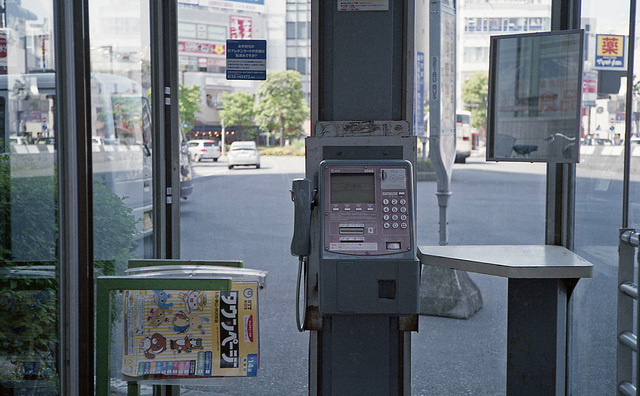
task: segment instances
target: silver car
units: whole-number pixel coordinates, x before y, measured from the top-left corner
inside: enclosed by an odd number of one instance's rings
[[[221,149],[220,145],[215,142],[211,140],[192,140],[187,142],[188,151],[191,157],[194,162],[200,162],[201,159],[213,159],[214,162],[219,160],[218,159],[221,155]]]
[[[228,168],[232,170],[234,166],[255,166],[257,169],[260,168],[260,154],[254,141],[237,141],[231,143],[228,155]]]

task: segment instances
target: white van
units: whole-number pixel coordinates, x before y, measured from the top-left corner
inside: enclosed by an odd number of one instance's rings
[[[456,113],[456,152],[455,163],[465,163],[467,158],[470,156],[472,148],[472,137],[473,129],[471,125],[471,113],[468,111],[464,111],[458,110]]]

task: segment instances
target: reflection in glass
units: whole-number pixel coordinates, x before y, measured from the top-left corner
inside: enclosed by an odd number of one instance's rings
[[[89,17],[91,52],[91,110],[92,124],[91,129],[93,177],[93,197],[94,267],[95,275],[122,275],[127,268],[130,258],[153,258],[153,235],[155,225],[153,215],[152,151],[153,129],[150,97],[151,93],[149,2],[130,2],[118,1],[115,7],[113,1],[98,0],[89,2]],[[120,372],[122,360],[122,335],[121,300],[114,298],[112,304],[113,313],[111,319],[114,329],[111,340],[96,341],[110,343],[111,369],[114,374]],[[207,38],[208,31],[195,25],[184,24],[179,27],[183,34]],[[126,387],[123,382],[115,382],[114,386]]]
[[[618,110],[624,108],[625,96],[620,94],[620,84],[625,85],[619,74],[614,77],[617,87],[607,87],[610,72],[596,70],[596,38],[598,34],[627,34],[629,2],[615,0],[604,2],[585,0],[582,4],[581,26],[585,31],[585,48],[583,104],[581,131],[580,161],[576,166],[575,251],[594,264],[593,279],[579,281],[572,298],[571,337],[569,361],[570,393],[575,394],[605,394],[615,392],[616,385],[616,345],[617,341],[616,316],[618,245],[618,235],[622,217],[623,186],[622,177],[624,148],[619,135],[624,129],[624,113]],[[631,202],[637,201],[638,163],[636,159],[632,161]]]
[[[581,65],[582,59],[582,31],[569,32],[502,36],[492,38],[491,64],[488,124],[488,159],[512,161],[577,162],[579,145],[578,136],[580,117],[580,96],[582,85]]]
[[[55,126],[54,120],[55,100],[52,2],[44,0],[36,6],[32,0],[14,3],[0,15],[0,295],[0,394],[57,392],[58,378],[57,362],[58,352],[58,222]]]
[[[92,148],[94,191],[94,257],[99,262],[110,262],[109,271],[121,274],[126,268],[128,259],[135,257],[151,257],[153,252],[152,179],[152,138],[151,109],[148,94],[150,87],[149,33],[148,26],[148,4],[135,2],[117,7],[106,1],[91,2],[90,9],[92,78],[91,83],[92,119]],[[198,31],[194,26],[182,26],[183,31]]]

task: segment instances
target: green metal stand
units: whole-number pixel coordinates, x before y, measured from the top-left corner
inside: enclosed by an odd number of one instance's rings
[[[96,336],[97,343],[96,348],[96,396],[108,396],[110,387],[110,358],[111,322],[110,295],[113,290],[147,290],[166,289],[170,290],[183,289],[208,290],[230,290],[232,285],[231,279],[224,279],[203,277],[193,278],[157,278],[122,276],[106,276],[97,278],[97,303]],[[128,396],[139,395],[139,385],[135,382],[129,382]],[[170,264],[177,264],[177,261]]]
[[[239,260],[219,260],[215,261],[211,260],[191,260],[169,259],[137,259],[128,261],[128,269],[155,266],[173,266],[178,265],[185,266],[183,265],[204,266],[217,266],[237,268],[243,268],[243,262]]]

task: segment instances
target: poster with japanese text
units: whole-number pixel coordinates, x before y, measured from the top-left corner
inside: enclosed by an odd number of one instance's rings
[[[257,283],[233,283],[232,290],[227,291],[191,290],[128,290],[124,292],[123,345],[123,375],[130,377],[160,378],[181,377],[256,376],[259,365],[258,310]]]

